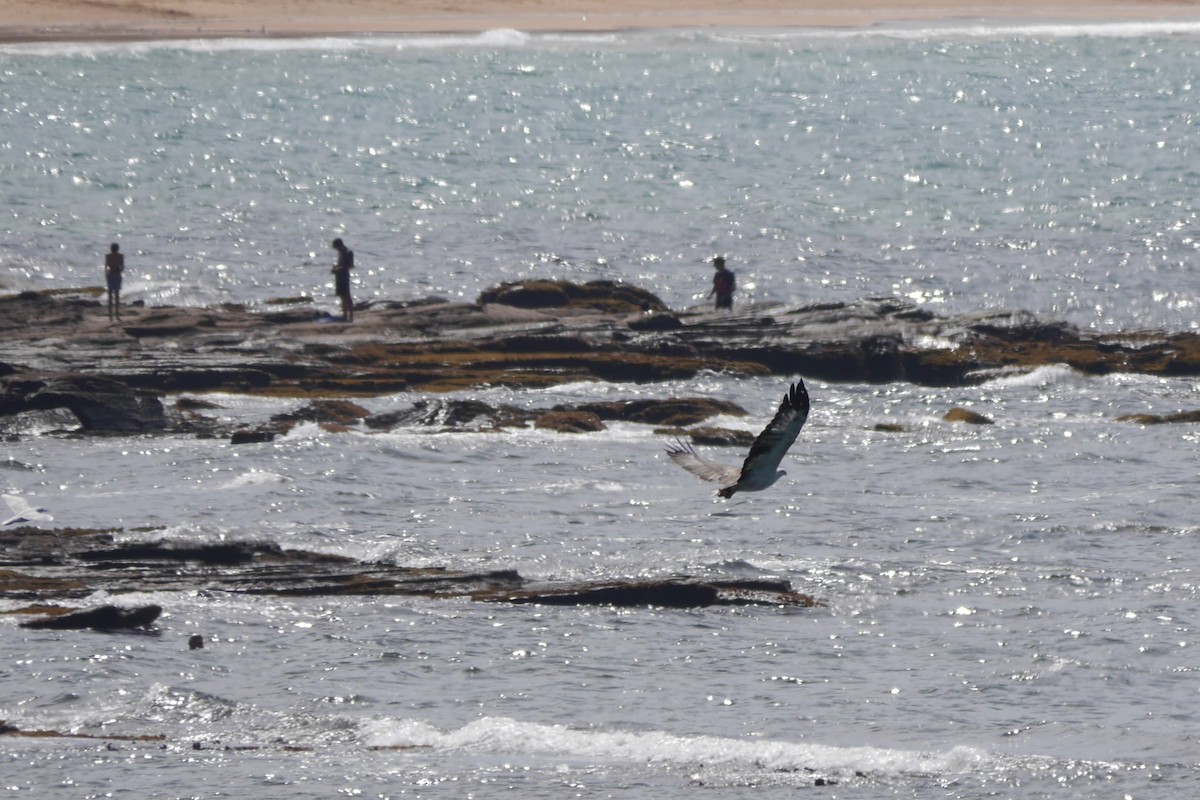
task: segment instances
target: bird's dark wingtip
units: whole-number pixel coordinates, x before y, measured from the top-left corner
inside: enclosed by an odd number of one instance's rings
[[[796,408],[807,408],[809,404],[809,396],[803,379],[799,379],[796,383],[791,384],[787,398],[790,404]]]

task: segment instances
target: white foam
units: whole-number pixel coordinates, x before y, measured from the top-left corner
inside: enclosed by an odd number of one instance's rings
[[[239,37],[152,40],[129,42],[61,42],[17,43],[0,45],[0,54],[53,57],[72,56],[95,56],[118,53],[142,55],[160,51],[182,51],[202,53],[253,52],[286,52],[309,51],[329,53],[387,49],[433,48],[444,49],[474,47],[490,48],[527,46],[535,41],[570,42],[568,37],[559,36],[552,39],[511,29],[496,29],[473,34],[408,34],[290,37],[255,36]],[[597,37],[589,37],[591,41],[598,41]]]
[[[948,21],[914,24],[884,24],[861,27],[835,28],[787,28],[763,32],[720,31],[722,38],[739,37],[785,41],[804,40],[850,40],[880,38],[908,40],[947,39],[1056,38],[1090,37],[1103,38],[1131,38],[1145,36],[1200,35],[1200,20],[1129,20],[1092,22],[1068,21],[1011,22],[992,19],[981,19],[975,22]]]
[[[682,736],[660,731],[585,730],[489,716],[447,733],[417,720],[376,721],[366,729],[369,745],[385,747],[428,747],[514,755],[545,756],[680,766],[701,765],[773,771],[804,770],[882,774],[954,774],[976,770],[996,760],[993,756],[969,747],[956,747],[946,752],[930,753],[871,747],[840,747],[773,740],[754,740],[712,736]]]
[[[1058,385],[1082,385],[1090,380],[1086,375],[1065,364],[1053,364],[1038,367],[1032,370],[998,374],[989,381],[989,385],[995,387],[1046,387]]]
[[[1011,22],[984,18],[977,22],[945,21],[916,24],[890,24],[840,28],[799,26],[767,29],[740,28],[736,27],[640,29],[611,33],[527,32],[515,29],[496,29],[470,34],[396,34],[308,37],[274,37],[266,34],[241,37],[155,40],[132,42],[63,42],[13,43],[0,45],[0,54],[53,57],[72,56],[93,56],[115,53],[144,54],[165,49],[210,53],[233,52],[278,52],[293,51],[348,52],[369,49],[393,49],[514,48],[538,46],[608,45],[625,46],[636,40],[682,44],[716,41],[776,41],[780,42],[858,40],[876,38],[911,40],[940,39],[1051,38],[1093,37],[1124,38],[1151,36],[1200,35],[1200,20],[1126,20],[1093,22],[1067,21]]]
[[[281,484],[291,480],[277,473],[266,471],[252,470],[230,480],[217,488],[221,490],[230,490],[244,487]]]

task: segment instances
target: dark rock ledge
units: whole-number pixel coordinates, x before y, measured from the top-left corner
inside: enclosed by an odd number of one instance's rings
[[[158,610],[125,617],[112,611],[82,616],[86,624],[53,623],[50,619],[68,609],[46,604],[82,600],[101,590],[113,596],[134,592],[213,591],[295,597],[408,595],[435,598],[464,598],[484,602],[689,608],[728,605],[813,606],[817,601],[781,581],[687,577],[534,585],[512,570],[458,571],[437,567],[415,568],[359,561],[340,556],[288,549],[269,543],[180,544],[153,538],[157,530],[141,531],[146,541],[117,543],[112,531],[84,529],[47,530],[31,527],[14,527],[0,532],[0,598],[30,602],[23,613],[44,615],[46,621],[26,627],[68,627],[106,629],[145,627],[157,619]]]
[[[155,539],[158,529],[140,530],[146,541],[117,543],[111,530],[69,529],[47,530],[31,527],[0,529],[0,598],[30,603],[6,614],[26,618],[21,627],[55,631],[96,630],[101,632],[155,635],[162,608],[156,605],[124,607],[119,603],[81,609],[59,603],[80,601],[102,590],[113,598],[129,592],[224,592],[289,597],[394,595],[516,604],[632,606],[684,609],[709,606],[754,605],[802,609],[820,604],[810,596],[794,591],[787,581],[680,577],[648,580],[617,580],[562,584],[532,584],[513,571],[466,572],[435,568],[408,568],[256,543],[185,544]],[[162,734],[129,735],[21,729],[0,719],[0,736],[102,740],[110,747],[167,742]],[[298,752],[311,749],[304,744],[259,745],[196,741],[192,749],[277,749]],[[203,637],[193,633],[188,640],[189,649],[204,648]]]
[[[578,381],[647,382],[690,379],[702,371],[853,382],[907,382],[941,386],[975,384],[1003,372],[1061,363],[1086,374],[1135,372],[1173,376],[1200,376],[1200,335],[1143,331],[1099,335],[1018,311],[942,317],[896,298],[867,299],[855,304],[804,304],[746,307],[732,314],[673,312],[651,293],[622,284],[529,281],[488,290],[475,302],[382,302],[361,306],[351,325],[335,322],[308,305],[204,308],[129,306],[123,320],[111,324],[93,289],[0,296],[0,436],[4,420],[19,416],[25,428],[118,434],[190,432],[226,436],[233,432],[215,429],[198,406],[173,407],[170,396],[211,392],[345,400],[410,391],[430,394],[492,386],[543,387]],[[595,409],[546,409],[573,413],[543,422],[567,430],[596,430]],[[245,433],[249,441],[263,441],[287,422]],[[523,418],[514,424],[539,424]]]

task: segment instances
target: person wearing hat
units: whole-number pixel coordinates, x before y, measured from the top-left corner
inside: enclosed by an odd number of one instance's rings
[[[712,289],[708,296],[715,297],[715,310],[732,310],[732,299],[736,284],[734,272],[726,268],[724,256],[715,256],[712,261],[715,268]]]

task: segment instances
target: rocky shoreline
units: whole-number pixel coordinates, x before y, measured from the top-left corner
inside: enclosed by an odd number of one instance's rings
[[[129,307],[121,320],[110,323],[94,289],[0,297],[0,435],[21,435],[23,421],[40,431],[61,429],[78,433],[235,435],[205,416],[204,393],[217,392],[339,402],[409,391],[435,395],[498,386],[538,388],[579,381],[646,382],[687,379],[707,370],[735,375],[797,376],[833,382],[906,382],[934,386],[972,385],[1001,373],[1059,364],[1087,374],[1130,372],[1176,376],[1200,376],[1200,335],[1150,331],[1096,334],[1020,312],[997,312],[945,318],[895,298],[869,299],[853,304],[754,306],[729,314],[672,312],[653,294],[622,284],[532,281],[489,289],[473,303],[437,301],[363,303],[349,325],[328,317],[303,298],[252,308]],[[424,416],[428,424],[486,421],[493,425],[535,425],[546,412],[555,411],[564,430],[595,430],[603,410],[545,409],[533,416],[504,409],[434,408],[428,400],[406,422]],[[339,407],[323,402],[296,413],[324,424],[383,425],[347,403]],[[290,421],[275,419],[244,435],[254,442],[286,428]]]
[[[730,314],[673,312],[651,293],[621,284],[532,281],[495,287],[472,303],[435,300],[362,304],[351,325],[329,318],[303,298],[252,308],[129,307],[121,320],[110,321],[96,289],[0,296],[0,435],[12,440],[31,435],[187,435],[228,438],[235,444],[266,441],[305,420],[336,430],[424,426],[432,430],[537,426],[567,432],[602,430],[609,419],[640,422],[707,443],[746,445],[744,432],[699,427],[712,416],[745,414],[737,405],[704,398],[622,401],[531,410],[492,406],[461,396],[483,386],[542,387],[577,381],[651,382],[688,379],[702,372],[872,383],[903,381],[936,386],[970,385],[1007,372],[1061,364],[1087,374],[1134,372],[1172,376],[1200,376],[1200,337],[1193,333],[1137,332],[1098,335],[1015,311],[944,318],[891,297],[846,304],[749,307]],[[30,602],[29,614],[51,602],[80,600],[99,590],[112,594],[146,590],[210,589],[295,596],[406,594],[500,602],[636,604],[682,607],[737,603],[806,606],[815,602],[785,583],[688,578],[537,587],[512,571],[481,574],[369,564],[257,543],[186,548],[144,532],[145,543],[117,545],[111,532],[27,527],[6,531],[0,571],[0,598]],[[207,392],[295,398],[297,408],[251,425],[222,423]],[[428,395],[407,408],[375,415],[354,401],[403,391]],[[1129,416],[1136,423],[1195,422],[1200,414],[1185,412],[1164,417]],[[988,424],[989,419],[950,408],[949,421]]]

